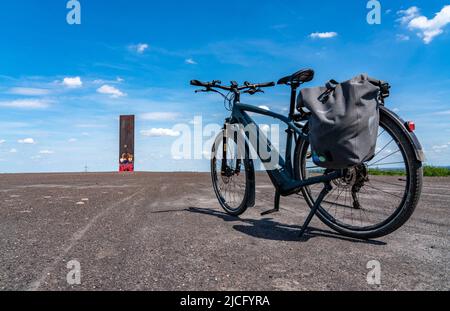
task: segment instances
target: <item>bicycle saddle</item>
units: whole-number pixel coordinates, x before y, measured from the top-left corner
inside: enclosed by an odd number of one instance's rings
[[[314,71],[310,69],[303,69],[291,75],[283,78],[278,81],[278,85],[285,84],[300,83],[304,83],[312,81],[314,77]]]

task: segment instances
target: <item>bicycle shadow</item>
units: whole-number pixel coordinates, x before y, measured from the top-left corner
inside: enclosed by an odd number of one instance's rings
[[[243,223],[234,225],[233,228],[237,231],[248,235],[257,238],[269,240],[284,241],[292,241],[307,242],[311,239],[317,237],[323,237],[336,239],[356,243],[360,243],[381,246],[386,245],[385,242],[374,240],[363,240],[346,237],[334,232],[313,227],[309,227],[302,238],[299,237],[299,233],[302,228],[300,225],[291,225],[285,224],[275,221],[271,218],[255,219],[246,219],[232,216],[222,212],[210,209],[191,207],[185,210],[185,211],[204,215],[213,216],[221,219],[226,222],[238,222]]]

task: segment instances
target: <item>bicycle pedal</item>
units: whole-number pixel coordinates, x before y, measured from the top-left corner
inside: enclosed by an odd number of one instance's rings
[[[261,216],[265,216],[279,212],[279,210],[277,209],[274,209],[261,213]]]

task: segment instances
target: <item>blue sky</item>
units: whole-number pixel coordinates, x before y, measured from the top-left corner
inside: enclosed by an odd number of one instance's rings
[[[117,169],[118,155],[118,115],[123,114],[137,114],[137,169],[153,171],[207,170],[207,162],[172,159],[170,147],[176,138],[170,130],[178,123],[190,124],[195,116],[202,116],[204,124],[221,123],[226,115],[221,99],[213,95],[195,95],[188,83],[193,78],[204,80],[271,81],[305,67],[315,68],[316,80],[309,86],[320,85],[330,79],[345,80],[362,72],[390,82],[394,88],[387,105],[406,119],[414,120],[417,125],[417,134],[425,147],[429,164],[450,165],[450,9],[444,0],[412,1],[381,0],[382,20],[380,25],[368,25],[366,1],[226,1],[182,1],[81,0],[82,25],[67,25],[66,0],[16,0],[1,2],[0,19],[0,172],[49,172],[82,171],[86,163],[91,171],[113,171]],[[271,110],[284,112],[288,105],[288,88],[277,87],[264,94],[245,99],[247,103],[269,106]]]

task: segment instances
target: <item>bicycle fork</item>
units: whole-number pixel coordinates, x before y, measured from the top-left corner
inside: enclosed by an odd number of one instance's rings
[[[241,171],[241,165],[243,161],[243,152],[239,144],[239,140],[236,133],[229,129],[231,123],[225,123],[223,129],[222,156],[221,175],[227,177],[231,175],[240,175]],[[236,143],[235,149],[237,146],[237,156],[234,169],[228,163],[228,151],[230,147],[228,139]],[[233,159],[232,155],[230,160],[234,160]],[[234,150],[230,150],[231,153]],[[230,134],[232,135],[230,138]]]
[[[222,176],[225,176],[227,172],[227,146],[228,135],[227,124],[225,124],[223,134],[223,140],[222,145],[223,143],[222,150],[223,150],[222,159],[221,172]]]

